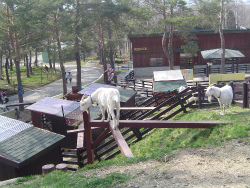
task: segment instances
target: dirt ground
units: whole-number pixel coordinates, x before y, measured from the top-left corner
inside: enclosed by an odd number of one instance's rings
[[[123,184],[116,185],[115,188],[151,188],[155,187],[164,188],[178,188],[182,187],[203,188],[231,187],[236,188],[250,187],[250,138],[242,138],[223,143],[221,146],[211,149],[203,148],[194,148],[182,149],[175,151],[176,155],[169,157],[164,155],[161,161],[151,160],[132,165],[119,167],[113,166],[102,168],[97,173],[96,169],[87,171],[86,176],[90,176],[93,174],[103,177],[113,172],[129,174],[133,177],[130,180]]]

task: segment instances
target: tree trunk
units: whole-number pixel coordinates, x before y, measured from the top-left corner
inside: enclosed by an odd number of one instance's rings
[[[12,33],[9,26],[8,31],[8,32],[10,39],[13,52],[16,56],[15,60],[16,72],[18,87],[18,89],[22,89],[21,77],[20,68],[20,59],[21,61],[20,49],[18,39],[17,33],[15,31],[15,43],[14,41]],[[8,22],[8,24],[12,25],[9,14],[9,10],[7,6],[6,7]],[[23,103],[23,95],[20,91],[19,93],[18,91],[19,103]],[[22,111],[24,110],[24,106],[22,105],[21,104],[19,108],[21,112]],[[12,21],[13,23],[13,20]]]
[[[171,25],[169,28],[169,33],[168,38],[169,36],[168,45],[168,50],[166,45],[167,39],[167,28],[165,24],[164,31],[164,32],[162,40],[162,45],[164,53],[168,59],[169,67],[170,70],[173,70],[174,68],[174,64],[173,51],[172,47],[173,39],[174,29],[174,25]],[[170,18],[174,17],[173,16],[173,8],[171,5],[170,10]],[[165,21],[167,19],[166,16],[166,15],[164,10],[163,17]]]
[[[166,26],[165,26],[163,35],[162,40],[162,45],[163,51],[168,60],[169,64],[169,69],[171,65],[171,64],[170,60],[169,62],[170,56],[169,52],[166,46],[167,36]]]
[[[111,43],[109,43],[109,52],[110,64],[113,69],[115,69],[114,59],[113,54],[113,48]],[[112,33],[111,29],[110,22],[108,22],[108,34],[110,42],[112,38]]]
[[[77,71],[76,80],[79,91],[82,89],[81,74],[81,65],[80,52],[79,37],[80,29],[78,25],[78,20],[76,21],[75,32],[75,56],[77,67]],[[77,20],[80,16],[79,17],[80,9],[80,5],[79,0],[77,0],[77,7],[76,14],[76,18]]]
[[[102,21],[100,21],[99,26],[99,36],[100,40],[101,52],[101,58],[103,66],[104,74],[104,83],[106,84],[108,83],[107,70],[106,57],[105,48],[104,39],[103,30],[103,26]]]
[[[51,47],[50,49],[51,44],[49,38],[48,41],[47,51],[48,55],[48,62],[49,60],[48,64],[49,62],[49,67],[52,68],[52,64],[51,55]]]
[[[54,18],[55,30],[57,43],[58,49],[59,62],[60,64],[61,72],[63,84],[63,95],[66,95],[67,93],[67,89],[65,77],[65,68],[63,64],[63,60],[61,47],[60,38],[58,27],[58,25],[57,14],[54,14]]]
[[[3,76],[2,72],[3,74],[3,54],[1,52],[1,56],[0,59],[1,57],[0,62],[0,80],[3,80],[2,74]]]
[[[220,20],[219,30],[221,41],[221,47],[222,51],[221,58],[221,73],[224,74],[225,72],[225,40],[223,32],[223,28],[224,14],[224,0],[221,0],[221,5]]]
[[[32,69],[32,53],[30,49],[30,53],[29,66],[30,74],[32,75],[33,74]]]
[[[29,79],[30,76],[29,65],[28,61],[29,63],[28,58],[28,54],[25,55],[26,63],[26,70],[27,76]]]
[[[5,67],[6,77],[8,84],[11,84],[9,77],[8,69],[9,65],[8,56],[6,59]]]
[[[35,50],[35,60],[34,65],[37,66],[38,66],[38,60],[37,47]]]

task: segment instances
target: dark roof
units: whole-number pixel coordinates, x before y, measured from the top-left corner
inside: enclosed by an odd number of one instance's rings
[[[79,90],[78,94],[85,95],[90,95],[99,88],[114,88],[119,89],[115,86],[108,85],[97,83],[93,83],[91,84],[80,91]]]
[[[132,34],[128,35],[128,38],[135,38],[152,37],[156,37],[163,36],[163,33],[154,33],[152,34]],[[218,33],[218,31],[210,30],[192,30],[188,32],[198,35],[209,34],[213,34]],[[223,32],[226,33],[249,33],[250,31],[250,29],[224,29]],[[178,30],[177,32],[176,30],[174,34],[178,34]]]
[[[64,136],[54,133],[41,129],[32,126],[30,127],[27,126],[27,128],[23,130],[18,132],[10,137],[0,142],[0,161],[15,167],[16,168],[20,168],[30,161],[31,160],[33,160],[38,156],[49,148],[59,144],[60,142],[64,137]],[[12,131],[14,131],[18,128],[14,127],[13,127]],[[9,125],[8,124],[0,125],[5,127]],[[2,119],[2,116],[0,116],[0,119]],[[9,118],[11,122],[12,119]],[[20,122],[16,120],[15,122]]]

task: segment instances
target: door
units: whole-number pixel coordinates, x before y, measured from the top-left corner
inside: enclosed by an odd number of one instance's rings
[[[193,56],[188,54],[182,53],[180,55],[180,68],[183,69],[193,69]]]

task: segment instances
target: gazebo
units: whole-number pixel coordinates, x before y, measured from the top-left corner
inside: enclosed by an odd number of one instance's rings
[[[241,51],[229,49],[225,49],[225,59],[233,59],[232,64],[232,73],[234,73],[234,63],[236,60],[236,71],[238,74],[238,58],[241,58],[246,56],[240,52]],[[215,60],[213,59],[217,60],[221,59],[222,49],[223,48],[219,48],[217,49],[207,50],[201,51],[201,54],[203,58],[207,60],[208,59]],[[207,74],[209,74],[209,71],[207,71]]]

